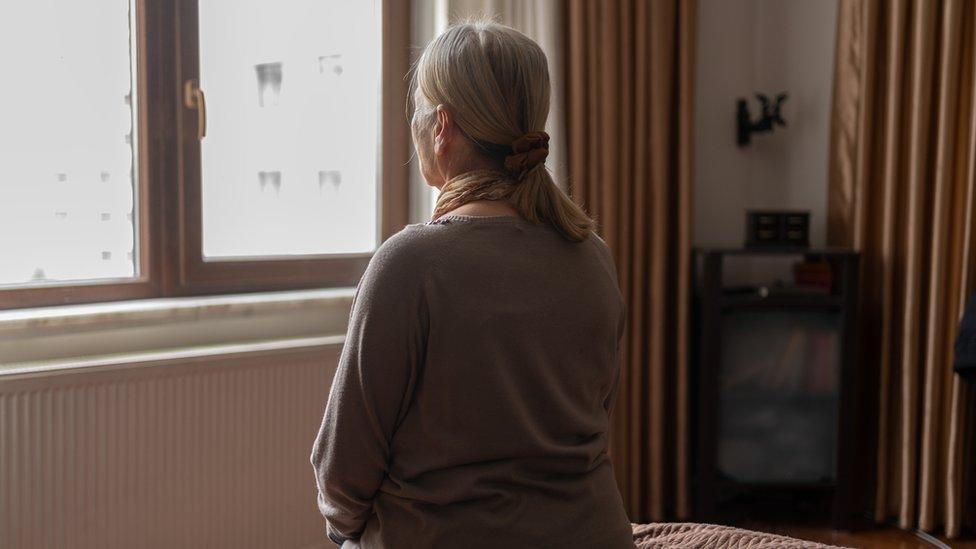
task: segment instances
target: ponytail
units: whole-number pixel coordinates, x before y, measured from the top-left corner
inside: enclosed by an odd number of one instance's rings
[[[549,172],[544,166],[540,166],[528,172],[519,183],[515,185],[508,199],[520,214],[527,219],[534,222],[548,222],[567,239],[578,242],[585,240],[593,230],[594,224],[591,218],[555,184]]]

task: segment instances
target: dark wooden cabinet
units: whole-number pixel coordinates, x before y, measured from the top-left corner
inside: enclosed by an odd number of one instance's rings
[[[695,427],[695,487],[697,520],[717,522],[748,520],[773,508],[806,515],[821,513],[836,529],[854,529],[865,512],[867,454],[862,388],[866,378],[857,363],[857,309],[859,255],[845,249],[737,249],[705,248],[695,250],[694,262],[693,399],[692,420]],[[820,277],[816,286],[810,286],[808,273],[811,267]],[[794,279],[809,283],[805,286],[796,285]]]

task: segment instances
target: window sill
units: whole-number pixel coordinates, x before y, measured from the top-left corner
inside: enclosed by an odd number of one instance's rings
[[[212,353],[292,341],[296,344],[340,344],[344,335],[355,288],[341,288],[205,297],[171,298],[0,311],[0,376],[32,371],[104,364],[108,361],[126,362],[128,357],[167,354]]]

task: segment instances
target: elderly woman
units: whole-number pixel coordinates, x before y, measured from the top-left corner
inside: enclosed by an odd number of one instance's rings
[[[550,87],[546,57],[537,44],[511,28],[489,23],[454,25],[429,44],[415,68],[412,131],[424,179],[441,191],[431,223],[408,226],[379,247],[361,281],[351,315],[348,334],[312,457],[329,538],[345,547],[561,547],[610,549],[633,546],[631,525],[623,509],[608,453],[608,417],[618,384],[617,347],[622,328],[623,307],[609,250],[592,232],[592,221],[555,186],[543,163],[548,151],[548,137],[543,130],[548,115]]]

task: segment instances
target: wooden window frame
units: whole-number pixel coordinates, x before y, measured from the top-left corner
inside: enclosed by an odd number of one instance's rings
[[[202,252],[200,145],[197,135],[197,112],[184,106],[182,98],[184,80],[199,78],[198,0],[136,0],[137,57],[138,175],[136,184],[139,276],[122,280],[101,280],[16,287],[0,290],[0,309],[113,301],[144,298],[263,291],[356,285],[372,254],[329,255],[247,260],[204,260]],[[379,233],[383,241],[408,223],[410,137],[404,111],[410,56],[409,40],[410,2],[406,0],[382,0],[381,140],[378,171]]]

